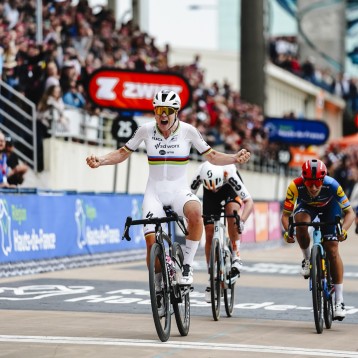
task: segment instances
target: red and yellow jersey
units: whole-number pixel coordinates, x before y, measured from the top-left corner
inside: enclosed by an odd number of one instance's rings
[[[288,213],[292,213],[294,209],[296,204],[301,204],[308,205],[314,207],[324,207],[334,199],[340,206],[342,210],[346,210],[350,205],[349,200],[339,183],[333,178],[327,175],[324,179],[322,187],[320,192],[316,197],[312,197],[309,193],[305,185],[302,177],[298,177],[291,182],[288,187],[284,204],[283,210]]]

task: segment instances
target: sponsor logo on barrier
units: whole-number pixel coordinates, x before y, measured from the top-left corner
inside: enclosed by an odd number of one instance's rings
[[[91,246],[120,243],[120,233],[119,229],[113,228],[108,225],[102,225],[98,228],[94,228],[87,225],[87,218],[91,220],[96,219],[96,209],[90,205],[86,205],[82,199],[76,199],[75,208],[75,219],[77,227],[77,244],[80,249],[83,249],[86,245]]]
[[[11,210],[9,214],[9,206],[6,199],[0,199],[0,224],[1,246],[2,253],[6,256],[8,256],[13,252],[34,252],[52,250],[56,250],[56,234],[52,232],[46,232],[42,227],[37,230],[33,229],[29,232],[25,230],[21,231],[19,228],[12,230],[12,221],[16,222],[20,227],[22,223],[27,222],[27,210],[13,204],[10,206]]]

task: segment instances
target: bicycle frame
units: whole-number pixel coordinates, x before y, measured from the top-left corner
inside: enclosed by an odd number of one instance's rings
[[[225,309],[228,317],[232,316],[234,304],[234,295],[235,285],[238,275],[232,276],[232,254],[230,249],[231,245],[231,241],[226,233],[226,220],[229,216],[235,218],[238,230],[240,226],[240,217],[235,210],[233,215],[226,215],[224,212],[219,215],[209,215],[207,217],[213,220],[214,228],[214,232],[211,245],[209,271],[210,277],[211,299],[212,312],[214,320],[218,322],[220,315],[220,305],[221,297],[223,294],[225,305]]]
[[[326,226],[335,226],[337,235],[342,234],[341,218],[337,215],[334,222],[307,222],[293,223],[293,217],[289,217],[289,235],[293,237],[294,233],[294,228],[300,226],[313,227],[312,239],[312,243],[310,263],[310,274],[309,289],[312,293],[313,305],[313,309],[317,333],[322,333],[323,329],[323,317],[327,329],[331,328],[333,316],[332,295],[334,291],[334,287],[330,282],[330,263],[327,259],[326,252],[322,243],[322,238],[321,227]]]
[[[222,284],[222,288],[226,289],[227,288],[231,288],[231,284],[235,283],[237,279],[237,275],[232,282],[228,277],[228,274],[226,265],[226,261],[231,259],[231,253],[229,248],[230,244],[230,239],[226,233],[226,217],[237,217],[234,215],[226,215],[224,214],[213,218],[214,218],[214,230],[213,241],[217,239],[219,241],[220,249],[220,280]],[[231,270],[231,262],[230,264],[230,272]]]
[[[322,236],[321,232],[320,227],[316,227],[313,232],[312,235],[313,242],[312,247],[317,246],[320,251],[322,259],[322,263],[323,281],[322,289],[326,297],[328,300],[334,291],[334,286],[332,287],[328,287],[327,272],[327,266],[326,261],[327,259],[326,252],[323,246],[322,241]],[[312,280],[310,277],[310,289],[312,292]]]
[[[179,244],[172,241],[172,237],[171,222],[176,222],[184,234],[188,234],[184,224],[183,218],[179,216],[167,206],[163,208],[167,216],[163,217],[154,217],[133,221],[131,217],[127,217],[125,228],[122,238],[130,241],[129,228],[132,225],[140,225],[155,224],[155,243],[151,246],[149,265],[149,283],[152,311],[156,330],[160,339],[164,342],[169,339],[171,327],[171,306],[173,306],[177,325],[179,331],[182,336],[186,336],[188,334],[190,322],[190,303],[189,294],[193,289],[189,286],[180,286],[176,281],[176,269],[172,264],[176,265],[180,271],[183,263],[183,253]],[[156,275],[161,274],[162,285],[160,291],[157,290]],[[168,227],[167,232],[164,231],[161,224],[167,223]]]

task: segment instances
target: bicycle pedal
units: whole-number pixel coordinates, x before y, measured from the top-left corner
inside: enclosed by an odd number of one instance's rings
[[[232,279],[235,278],[239,278],[241,275],[240,271],[236,270],[238,269],[233,268],[231,272],[230,271],[230,276]]]
[[[344,317],[333,317],[333,320],[342,321],[343,321]]]

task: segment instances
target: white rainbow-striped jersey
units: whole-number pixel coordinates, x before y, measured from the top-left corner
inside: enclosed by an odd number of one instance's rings
[[[143,218],[151,214],[160,216],[164,213],[162,209],[162,205],[171,205],[179,215],[183,215],[183,207],[186,202],[190,200],[199,200],[191,191],[189,186],[187,174],[187,165],[189,161],[189,156],[192,145],[196,148],[199,153],[203,155],[208,154],[212,149],[205,141],[197,129],[191,125],[187,123],[179,121],[177,129],[166,139],[165,139],[154,121],[145,124],[138,128],[130,140],[126,143],[124,147],[128,152],[132,152],[138,149],[139,145],[144,141],[146,148],[149,166],[149,175],[143,205]]]

